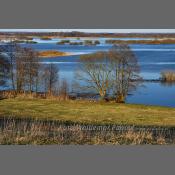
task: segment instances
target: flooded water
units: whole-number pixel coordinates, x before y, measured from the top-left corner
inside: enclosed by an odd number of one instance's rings
[[[105,44],[105,40],[111,38],[94,38],[94,40],[99,40],[102,44],[94,46],[74,45],[58,45],[55,43],[63,39],[59,39],[47,40],[33,39],[39,43],[37,44],[22,44],[22,46],[27,47],[32,47],[37,50],[56,50],[71,53],[71,56],[67,56],[51,58],[42,58],[41,62],[44,64],[47,64],[51,62],[55,64],[59,67],[59,75],[61,79],[66,79],[70,83],[74,82],[75,77],[75,73],[76,68],[80,65],[79,60],[80,55],[84,54],[91,53],[98,51],[107,51],[113,46],[109,44]],[[175,44],[163,44],[155,45],[137,44],[133,44],[135,45],[130,45],[137,57],[141,69],[140,72],[141,76],[145,79],[157,79],[160,77],[160,73],[165,70],[175,70]],[[175,86],[166,86],[158,82],[146,82],[129,95],[128,94],[127,101],[129,103],[133,103],[155,105],[175,107]],[[74,38],[70,41],[82,41],[78,38]],[[128,40],[130,39],[135,40],[138,38],[119,38],[122,39]]]

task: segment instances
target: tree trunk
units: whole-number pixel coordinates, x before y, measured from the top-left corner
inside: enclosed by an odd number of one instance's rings
[[[117,94],[116,99],[116,103],[125,103],[125,96],[122,94]]]
[[[101,91],[100,93],[99,91],[100,97],[100,101],[104,101],[106,96],[106,91]]]

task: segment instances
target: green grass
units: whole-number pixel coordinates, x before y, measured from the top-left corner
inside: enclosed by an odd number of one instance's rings
[[[137,125],[141,125],[170,126],[175,126],[175,109],[173,108],[160,107],[140,105],[122,104],[117,104],[112,102],[110,103],[106,103],[83,101],[75,100],[77,101],[61,101],[41,99],[8,99],[4,100],[0,100],[0,118],[5,116],[26,118],[30,117],[40,119],[51,119],[63,121],[67,121],[84,123],[107,124],[120,124]]]

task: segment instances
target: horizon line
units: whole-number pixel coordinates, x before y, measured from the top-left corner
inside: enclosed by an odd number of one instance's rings
[[[0,29],[0,32],[12,32],[17,33],[24,32],[28,33],[35,32],[42,32],[40,33],[44,32],[48,33],[57,32],[76,32],[93,33],[175,33],[175,29]]]

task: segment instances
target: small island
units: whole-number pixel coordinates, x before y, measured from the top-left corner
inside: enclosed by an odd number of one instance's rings
[[[14,42],[12,43],[23,44],[37,44],[38,42],[30,40],[15,40],[11,42]]]
[[[40,51],[39,53],[39,57],[44,57],[42,58],[49,57],[54,57],[63,56],[70,55],[68,53],[55,50],[48,50],[44,51]]]
[[[43,36],[44,37],[39,38],[42,40],[52,40],[52,38]]]

